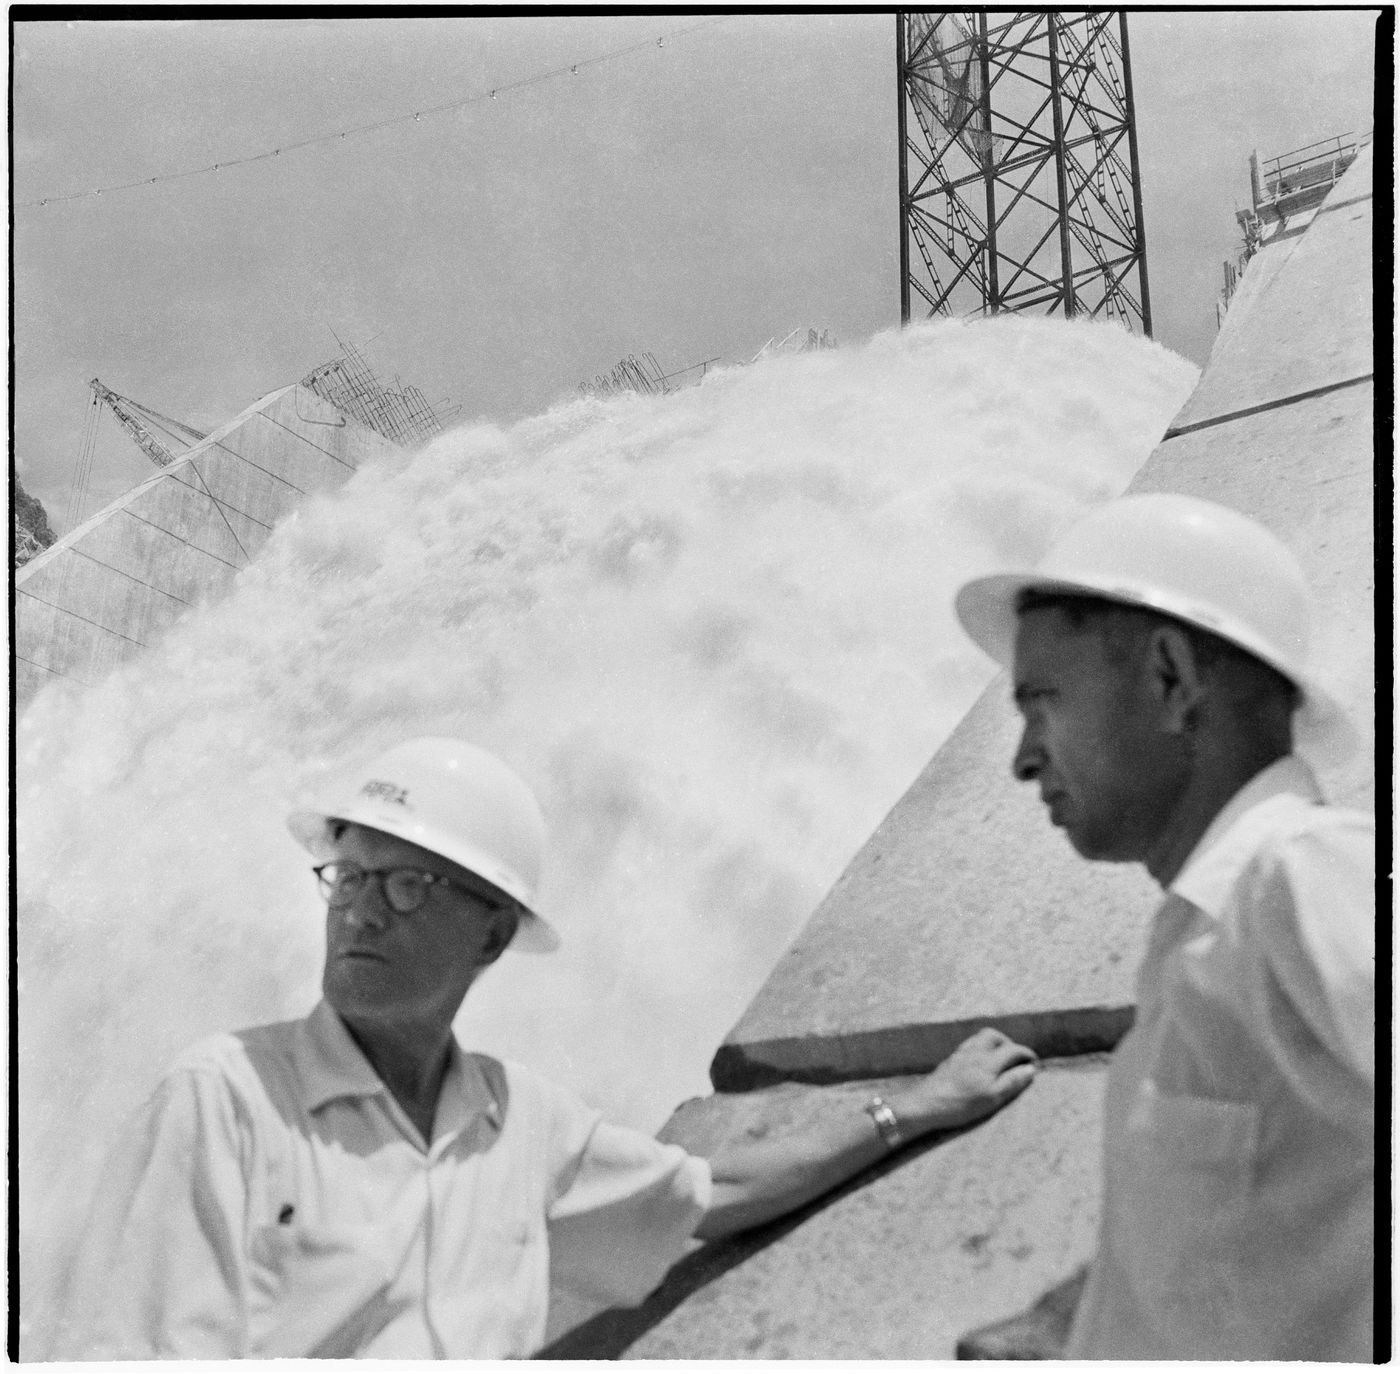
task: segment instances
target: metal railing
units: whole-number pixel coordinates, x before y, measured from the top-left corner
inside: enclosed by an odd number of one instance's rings
[[[1318,141],[1267,160],[1262,167],[1264,200],[1275,200],[1300,191],[1334,183],[1357,156],[1358,145],[1354,134],[1346,133]]]

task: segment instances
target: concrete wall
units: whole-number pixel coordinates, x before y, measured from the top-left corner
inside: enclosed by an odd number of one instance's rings
[[[744,1134],[766,1111],[797,1126],[824,1111],[825,1092],[866,1100],[889,1077],[932,1068],[974,1026],[994,1023],[1052,1057],[1032,1089],[987,1124],[904,1154],[796,1218],[697,1253],[638,1312],[590,1314],[560,1298],[548,1356],[659,1358],[951,1358],[958,1333],[1020,1310],[1090,1255],[1096,1211],[1100,1096],[1104,1057],[1131,1021],[1133,967],[1158,892],[1139,869],[1083,863],[1046,821],[1032,790],[1013,783],[1008,768],[1019,726],[999,676],[857,856],[719,1049],[712,1071],[717,1094],[679,1110],[662,1134],[699,1151]],[[1371,310],[1371,154],[1365,149],[1302,236],[1267,247],[1251,262],[1199,385],[1131,487],[1195,494],[1243,509],[1269,525],[1301,558],[1319,598],[1318,661],[1360,725],[1364,749],[1346,766],[1322,771],[1330,794],[1353,805],[1374,804],[1373,397]]]
[[[15,572],[15,701],[19,711],[45,683],[58,677],[93,684],[168,628],[183,612],[218,590],[256,554],[276,523],[307,494],[339,486],[362,462],[395,450],[392,444],[304,388],[293,386],[271,393]]]

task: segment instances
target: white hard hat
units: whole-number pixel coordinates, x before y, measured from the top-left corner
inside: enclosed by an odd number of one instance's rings
[[[1358,739],[1343,709],[1312,676],[1307,662],[1312,600],[1301,568],[1287,547],[1260,523],[1219,504],[1178,494],[1157,493],[1128,496],[1100,505],[1077,522],[1032,571],[1004,572],[971,580],[958,591],[954,606],[965,631],[997,662],[1008,668],[1013,664],[1018,598],[1027,589],[1085,595],[1148,608],[1200,627],[1236,645],[1281,673],[1303,693],[1297,723],[1300,740],[1338,763],[1355,749]]]
[[[490,752],[453,738],[419,737],[394,746],[360,769],[346,786],[313,810],[294,812],[287,823],[294,836],[316,857],[332,857],[331,822],[352,822],[395,836],[452,861],[504,892],[522,907],[524,915],[510,949],[544,953],[559,947],[558,934],[534,909],[545,843],[545,822],[532,791],[516,774]]]

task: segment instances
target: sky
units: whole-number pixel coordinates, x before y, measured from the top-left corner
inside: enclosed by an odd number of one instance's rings
[[[207,431],[341,352],[336,337],[360,346],[382,381],[412,383],[453,419],[509,421],[540,412],[630,354],[651,353],[666,373],[711,359],[738,362],[795,328],[820,328],[853,343],[899,324],[899,270],[893,14],[662,13],[595,16],[114,20],[12,23],[13,417],[15,470],[63,533],[89,419],[91,377],[161,413]],[[1248,161],[1370,124],[1376,9],[1131,11],[1130,33],[1155,337],[1200,366],[1214,338],[1222,264],[1240,250],[1235,211],[1249,202]],[[99,416],[85,515],[150,475],[150,465],[108,414]]]

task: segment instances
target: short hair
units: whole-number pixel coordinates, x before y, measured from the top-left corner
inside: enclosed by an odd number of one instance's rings
[[[1153,608],[1124,603],[1106,597],[1032,586],[1022,590],[1015,600],[1016,615],[1049,608],[1061,612],[1076,631],[1097,631],[1110,662],[1126,663],[1145,642],[1151,630],[1161,625],[1173,625],[1186,636],[1202,672],[1215,680],[1238,708],[1251,712],[1271,703],[1285,704],[1290,714],[1301,702],[1302,693],[1292,681],[1247,650],[1199,626]]]

